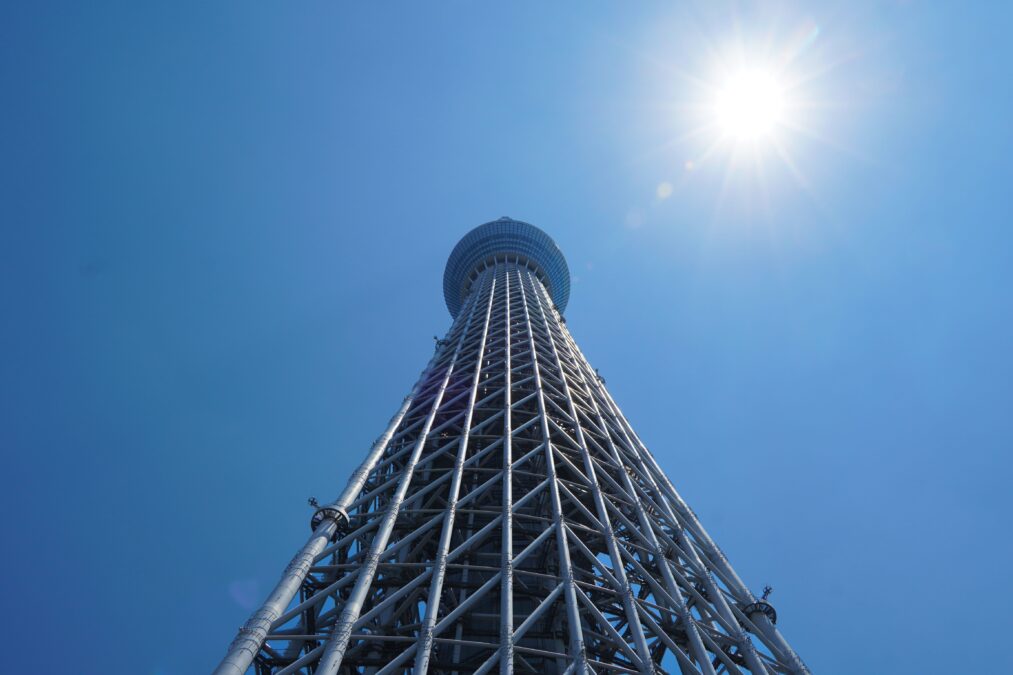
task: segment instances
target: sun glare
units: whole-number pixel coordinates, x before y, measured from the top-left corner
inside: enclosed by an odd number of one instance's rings
[[[717,122],[724,134],[738,140],[757,140],[771,134],[782,121],[784,106],[783,88],[772,74],[758,69],[740,71],[731,76],[718,91],[714,104],[714,111]]]
[[[805,163],[822,156],[811,151],[813,142],[843,150],[839,140],[827,135],[831,128],[825,114],[836,104],[824,97],[829,93],[829,83],[823,78],[851,57],[837,53],[821,39],[821,29],[813,19],[772,16],[768,28],[761,16],[726,27],[724,35],[706,32],[706,24],[721,25],[714,16],[704,21],[687,20],[690,30],[666,45],[663,59],[653,52],[644,55],[656,66],[657,84],[670,96],[661,106],[663,118],[652,118],[675,132],[650,152],[668,154],[670,173],[656,177],[651,194],[654,206],[673,201],[703,186],[715,190],[715,209],[742,214],[771,208],[789,186],[811,191],[812,185]],[[631,226],[641,226],[640,210]]]

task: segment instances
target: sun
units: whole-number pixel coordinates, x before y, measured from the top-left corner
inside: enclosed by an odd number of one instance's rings
[[[744,69],[730,75],[717,90],[713,106],[715,120],[724,135],[739,141],[756,141],[771,135],[783,121],[785,105],[784,88],[771,72],[760,69]]]
[[[707,32],[705,26],[721,27],[728,17],[725,9],[701,20],[686,20],[689,31],[666,33],[663,53],[644,53],[656,76],[649,84],[663,93],[656,114],[645,113],[645,128],[671,130],[671,134],[643,155],[662,154],[669,160],[664,175],[656,176],[650,193],[656,205],[679,202],[679,198],[704,188],[715,193],[715,212],[740,214],[770,213],[780,199],[794,198],[800,191],[813,195],[813,176],[807,175],[810,162],[822,161],[825,154],[816,148],[855,154],[840,137],[844,98],[833,90],[837,70],[850,62],[851,54],[839,52],[822,37],[820,26],[812,19],[772,15],[766,28],[760,12],[748,21],[735,20],[722,34]]]

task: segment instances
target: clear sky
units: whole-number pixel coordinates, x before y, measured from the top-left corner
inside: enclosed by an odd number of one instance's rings
[[[841,2],[806,3],[385,3],[385,9],[335,2],[5,3],[0,12],[3,129],[0,169],[0,418],[4,672],[172,675],[208,672],[310,530],[307,497],[333,498],[411,386],[450,322],[441,294],[442,268],[455,242],[474,225],[505,215],[535,223],[557,240],[573,271],[568,326],[638,431],[751,588],[772,584],[780,628],[817,674],[1013,672],[1010,648],[1013,401],[1013,123],[1013,3]],[[760,139],[728,140],[714,125],[712,100],[731,63],[775,71],[784,99],[774,129]]]

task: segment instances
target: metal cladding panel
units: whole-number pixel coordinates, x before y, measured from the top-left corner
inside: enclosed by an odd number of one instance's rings
[[[522,256],[537,267],[542,274],[554,304],[562,314],[568,303],[570,287],[570,276],[565,258],[555,242],[545,232],[530,224],[505,217],[478,226],[463,237],[452,251],[446,266],[444,276],[444,295],[449,312],[455,319],[461,308],[472,272],[492,256],[512,254]]]

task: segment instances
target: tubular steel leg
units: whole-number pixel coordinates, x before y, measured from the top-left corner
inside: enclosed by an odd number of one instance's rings
[[[571,657],[574,661],[572,671],[578,675],[586,675],[588,667],[572,565],[570,557],[566,531],[562,521],[562,509],[546,406],[537,350],[533,335],[529,332],[529,343],[532,355],[542,438],[545,446],[545,460],[548,473],[553,522],[556,534],[559,563],[564,586]]]
[[[653,675],[652,657],[644,634],[636,604],[625,573],[625,565],[618,550],[618,545],[610,521],[594,465],[587,450],[588,446],[570,390],[566,373],[556,346],[556,337],[548,326],[549,334],[549,345],[557,370],[561,374],[562,392],[568,403],[568,409],[574,428],[584,464],[585,473],[590,482],[598,519],[604,528],[601,534],[605,539],[612,565],[613,573],[620,586],[617,590],[621,594],[623,604],[627,614],[626,619],[631,630],[639,659],[638,669],[645,675]],[[542,316],[541,301],[536,292],[535,298]],[[527,307],[527,301],[525,296],[525,310],[526,318],[530,324]]]
[[[338,521],[342,519],[347,523],[347,507],[355,499],[419,391],[435,359],[435,355],[394,416],[390,421],[385,431],[374,443],[367,457],[352,475],[339,498],[319,510],[320,521],[310,539],[288,565],[280,581],[264,603],[243,626],[224,659],[212,675],[242,675],[249,668],[264,642],[273,622],[279,618],[291,602],[303,582],[310,567],[338,529]]]
[[[440,605],[444,578],[446,573],[447,557],[454,526],[458,497],[460,490],[475,402],[479,386],[495,291],[495,278],[489,281],[491,286],[478,352],[463,430],[454,467],[454,471],[446,513],[437,554],[434,564],[434,572],[426,605],[426,615],[420,630],[419,645],[413,671],[414,675],[423,675],[427,673],[434,639],[433,630],[435,626]]]
[[[325,546],[337,528],[334,519],[326,519],[320,523],[307,542],[287,566],[284,574],[278,584],[262,606],[257,610],[240,630],[239,634],[230,647],[228,654],[214,672],[214,675],[242,675],[252,663],[260,649],[274,621],[281,615],[297,592],[316,556]]]
[[[629,473],[624,470],[621,474],[626,495],[634,504],[640,531],[649,546],[661,572],[666,591],[676,604],[675,612],[685,627],[691,650],[700,672],[704,675],[716,675],[700,636],[698,628],[686,606],[683,594],[674,578],[648,517],[632,483]],[[611,458],[617,466],[622,466],[623,462],[613,441],[611,434],[607,433],[607,423],[592,392],[593,386],[590,382],[585,368],[580,368],[578,372],[579,380],[587,394],[594,415],[603,432]],[[568,339],[563,345],[577,363],[583,360],[582,355],[574,355]],[[537,308],[544,314],[540,299]]]
[[[769,672],[759,657],[754,646],[748,636],[738,627],[738,623],[722,592],[717,585],[709,569],[698,556],[694,542],[689,540],[683,528],[679,528],[678,535],[683,548],[699,567],[707,572],[702,576],[710,598],[724,620],[732,637],[736,640],[750,669],[754,673],[764,674]],[[599,388],[605,395],[613,408],[613,412],[622,422],[627,431],[633,431],[605,389]],[[638,439],[637,441],[642,457],[646,458],[653,463],[654,459]],[[669,514],[673,522],[679,522],[674,513]],[[568,341],[573,344],[572,338]]]
[[[512,371],[511,348],[513,329],[511,323],[511,294],[510,273],[505,276],[505,362],[503,454],[502,463],[502,502],[500,569],[501,578],[499,650],[501,675],[512,675],[513,669],[514,653],[512,636],[513,630],[513,568],[512,469]]]
[[[376,570],[377,564],[391,534],[395,520],[413,475],[413,470],[425,445],[431,427],[449,380],[477,305],[472,303],[471,311],[467,313],[467,321],[455,348],[454,354],[448,366],[415,448],[402,473],[402,478],[382,523],[374,538],[369,555],[364,561],[355,585],[327,642],[316,672],[321,675],[335,675],[339,668],[350,638],[352,624],[358,617]]]

